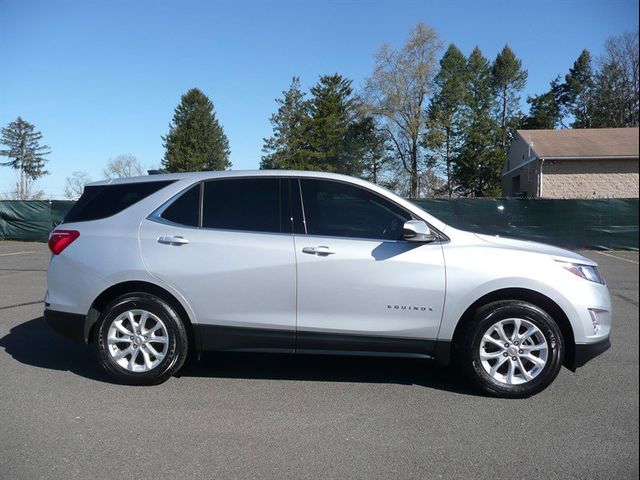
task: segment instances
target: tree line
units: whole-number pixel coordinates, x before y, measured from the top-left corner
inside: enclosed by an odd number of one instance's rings
[[[271,117],[273,135],[264,140],[261,168],[320,170],[359,176],[413,198],[425,196],[496,196],[500,194],[501,171],[516,129],[632,127],[639,125],[638,84],[638,31],[607,39],[603,56],[595,63],[586,49],[582,52],[566,75],[552,80],[549,91],[526,98],[530,108],[527,114],[521,111],[520,102],[529,74],[508,44],[490,61],[477,46],[467,56],[453,43],[440,55],[443,45],[435,29],[419,23],[411,32],[405,44],[398,50],[384,44],[376,54],[374,69],[359,92],[353,90],[352,81],[337,74],[322,76],[308,94],[301,90],[298,76],[276,101],[277,110]]]
[[[443,51],[443,42],[434,29],[419,22],[411,31],[405,44],[398,49],[384,44],[376,53],[373,71],[358,91],[352,81],[338,73],[324,75],[305,93],[299,77],[294,77],[289,86],[276,101],[276,110],[271,116],[272,135],[264,139],[260,169],[290,169],[335,172],[364,178],[412,198],[428,196],[499,196],[501,170],[516,129],[631,127],[639,125],[639,87],[638,30],[609,38],[605,43],[603,56],[595,61],[587,50],[583,50],[567,73],[552,80],[547,91],[527,98],[528,114],[521,112],[521,98],[529,74],[508,44],[490,61],[477,46],[467,56],[453,43]],[[201,90],[194,88],[186,92],[175,109],[168,133],[162,137],[165,153],[161,163],[163,172],[178,172],[231,169],[229,141],[216,115],[213,103]],[[48,173],[45,166],[52,149],[42,143],[42,134],[31,124],[20,117],[1,130],[0,143],[5,147],[0,154],[8,159],[0,164],[18,170],[21,174],[14,193],[15,198],[30,198],[43,192],[33,192],[33,181]],[[123,155],[111,160],[103,172],[104,177],[142,175],[145,171],[134,156]],[[66,180],[65,192],[68,197],[76,198],[90,178],[86,172],[75,172]]]

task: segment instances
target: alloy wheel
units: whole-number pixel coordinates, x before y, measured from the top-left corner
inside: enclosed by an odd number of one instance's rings
[[[147,372],[157,367],[166,356],[169,344],[169,338],[166,326],[159,317],[148,311],[140,309],[132,309],[119,314],[111,323],[107,333],[107,345],[110,356],[119,366],[131,372]]]
[[[495,380],[506,385],[520,385],[530,382],[543,371],[548,359],[549,347],[545,336],[537,326],[528,320],[517,318],[508,318],[494,323],[483,335],[480,344],[480,358],[483,369]]]

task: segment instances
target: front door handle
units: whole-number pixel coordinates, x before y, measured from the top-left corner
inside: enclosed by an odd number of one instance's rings
[[[331,255],[336,253],[336,251],[331,248],[327,246],[317,246],[313,247],[304,247],[302,250],[303,253],[318,255]]]
[[[181,236],[164,236],[158,238],[158,243],[170,245],[185,245],[190,243],[189,240]]]

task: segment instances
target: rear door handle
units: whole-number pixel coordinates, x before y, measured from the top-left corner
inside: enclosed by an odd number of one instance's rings
[[[158,243],[170,245],[185,245],[190,243],[189,240],[181,236],[164,236],[158,238]]]
[[[319,255],[331,255],[336,253],[336,251],[331,248],[327,246],[317,246],[313,247],[304,247],[302,250],[303,253]]]

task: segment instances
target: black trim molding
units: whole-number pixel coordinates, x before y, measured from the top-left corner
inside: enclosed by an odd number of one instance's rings
[[[441,365],[446,366],[450,365],[451,361],[451,352],[452,342],[449,340],[438,340],[435,344],[433,352],[433,358]]]
[[[436,341],[423,339],[379,336],[369,336],[353,334],[343,334],[305,331],[297,332],[290,330],[251,328],[229,326],[207,325],[193,325],[201,341],[201,351],[267,351],[292,353],[296,352],[301,353],[323,352],[350,354],[395,355],[412,355],[433,357]]]
[[[50,327],[60,335],[70,340],[78,342],[85,342],[84,332],[85,320],[86,319],[85,315],[56,311],[48,309],[44,311],[44,318]]]
[[[291,330],[286,330],[253,328],[199,324],[193,326],[201,341],[201,349],[204,351],[280,351],[293,353],[295,345],[295,332]]]
[[[604,339],[595,343],[583,344],[575,344],[575,353],[572,365],[567,366],[573,371],[581,367],[594,358],[603,353],[610,348],[611,344],[609,336]]]
[[[363,353],[413,355],[420,355],[431,356],[436,342],[432,340],[399,337],[377,336],[369,336],[354,334],[345,334],[303,331],[298,331],[296,342],[296,351],[324,351],[354,353]]]

